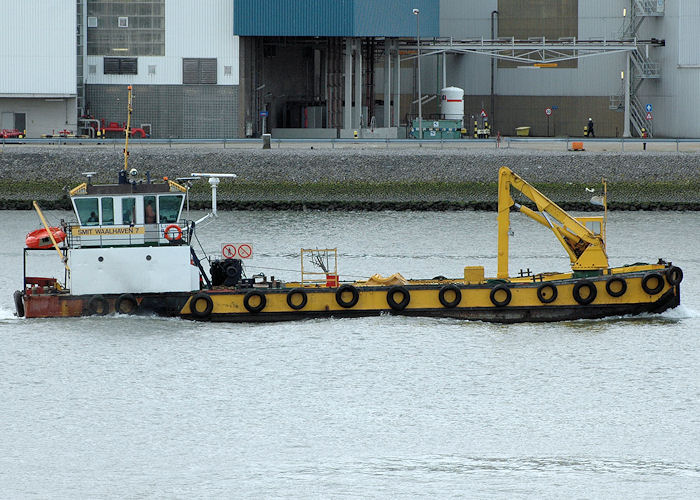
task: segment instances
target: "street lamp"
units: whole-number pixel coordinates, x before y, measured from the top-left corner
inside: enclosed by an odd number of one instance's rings
[[[420,38],[419,9],[414,8],[412,12],[416,16],[417,24],[417,38],[418,56],[417,60],[418,86],[418,109],[419,131],[419,139],[423,139],[422,120],[422,104],[421,81],[421,57]]]

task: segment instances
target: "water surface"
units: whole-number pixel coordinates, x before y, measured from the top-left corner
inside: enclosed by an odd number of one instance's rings
[[[23,236],[38,223],[31,212],[3,212],[0,285],[0,393],[4,396],[0,414],[0,489],[5,497],[275,497],[680,498],[700,496],[700,342],[699,237],[700,213],[612,213],[609,228],[609,251],[613,265],[667,258],[684,269],[682,307],[661,315],[543,324],[500,325],[445,319],[392,317],[314,320],[275,324],[205,324],[172,319],[124,317],[36,320],[14,319],[11,292],[21,286]],[[254,257],[247,266],[249,275],[260,270],[284,279],[298,279],[299,247],[339,247],[341,278],[400,272],[407,277],[460,276],[465,265],[485,265],[487,274],[496,274],[496,214],[475,212],[415,213],[227,212],[199,234],[205,250],[214,254],[227,242],[252,242]],[[568,269],[568,259],[550,233],[521,216],[512,216],[511,273],[526,267],[536,272]],[[57,257],[50,252],[31,263],[41,270],[56,269]],[[69,214],[48,212],[53,222]]]

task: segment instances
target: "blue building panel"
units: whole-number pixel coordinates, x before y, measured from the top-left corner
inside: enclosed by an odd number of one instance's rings
[[[439,0],[234,0],[234,35],[243,36],[294,36],[305,37],[312,36],[335,37],[416,37],[417,20],[412,11],[417,7],[420,11],[420,29],[421,37],[439,37]]]

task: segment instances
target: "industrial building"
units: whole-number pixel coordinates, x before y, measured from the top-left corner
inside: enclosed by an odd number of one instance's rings
[[[464,89],[464,127],[471,138],[474,121],[488,120],[492,134],[510,135],[526,127],[536,136],[581,136],[589,118],[594,119],[596,137],[638,136],[645,132],[656,137],[700,137],[700,123],[694,118],[700,106],[700,54],[695,50],[700,32],[700,5],[674,0],[199,0],[26,0],[5,5],[0,27],[8,40],[21,40],[12,51],[0,53],[0,129],[24,129],[30,138],[66,130],[85,133],[89,125],[125,121],[126,85],[135,87],[134,123],[155,138],[239,138],[271,133],[273,137],[333,138],[338,137],[408,137],[421,127],[428,138],[443,115],[444,87]]]
[[[3,2],[0,18],[0,30],[6,45],[0,53],[0,130],[28,130],[34,137],[66,129],[75,130],[77,125],[76,54],[76,2],[50,2],[28,1],[24,2]]]

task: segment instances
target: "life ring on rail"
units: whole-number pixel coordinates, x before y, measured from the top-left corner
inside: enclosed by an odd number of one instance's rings
[[[48,249],[52,248],[53,244],[49,235],[49,232],[44,228],[30,232],[26,237],[25,242],[27,248],[34,249]],[[57,244],[61,242],[66,238],[66,234],[60,227],[49,227],[51,232]]]
[[[395,285],[390,288],[387,293],[387,302],[390,307],[394,310],[399,311],[404,310],[410,301],[410,294],[408,290],[403,286],[399,285]],[[396,294],[400,294],[402,298],[398,302],[395,297]]]
[[[88,310],[91,315],[98,315],[102,316],[107,314],[109,311],[109,305],[107,300],[101,295],[95,295],[90,298],[87,305]]]
[[[454,284],[449,284],[442,287],[439,291],[438,297],[440,302],[444,307],[449,308],[453,308],[457,306],[461,300],[462,297],[460,289]],[[449,300],[446,298],[446,294],[451,292],[454,296],[453,300]]]
[[[683,279],[683,272],[680,267],[674,266],[670,266],[666,271],[666,278],[669,284],[673,286],[680,284]]]
[[[625,294],[627,290],[627,283],[625,279],[620,277],[612,277],[607,280],[605,287],[608,294],[612,297],[619,297]]]
[[[249,312],[253,313],[257,313],[263,310],[266,305],[266,298],[264,293],[257,291],[251,291],[246,293],[243,300],[243,305]],[[251,304],[251,299],[254,299],[257,298],[258,302],[257,304]]]
[[[138,309],[138,303],[135,296],[129,293],[119,295],[115,302],[115,312],[120,314],[131,315],[136,313]]]
[[[180,240],[182,237],[182,229],[176,224],[171,224],[164,229],[164,238],[171,242]],[[174,229],[175,233],[173,236],[171,233]]]
[[[346,308],[350,308],[357,304],[359,297],[359,293],[357,289],[353,286],[348,284],[344,284],[338,288],[335,294],[336,301],[341,307]],[[350,293],[351,297],[350,300],[346,300],[342,297],[344,293]]]
[[[503,307],[509,304],[512,298],[512,293],[510,289],[505,285],[499,284],[492,289],[490,293],[490,299],[493,305],[497,307]],[[496,298],[500,291],[505,293],[505,297],[501,299]]]
[[[545,283],[540,285],[537,289],[536,293],[538,298],[541,303],[548,304],[552,302],[557,298],[558,294],[558,290],[556,285],[549,283]]]
[[[655,295],[659,293],[664,287],[664,280],[660,273],[653,272],[646,275],[642,280],[641,284],[643,289],[647,294],[651,295]],[[653,285],[655,280],[655,286]]]
[[[190,301],[190,311],[192,315],[200,319],[204,319],[210,316],[213,309],[213,301],[209,294],[203,292],[199,292],[193,296]]]
[[[589,280],[584,279],[579,281],[574,285],[573,290],[573,297],[577,303],[583,305],[587,305],[593,302],[597,295],[597,289],[594,283]],[[588,294],[585,296],[581,294],[581,291],[584,287],[588,290]]]
[[[295,310],[301,310],[306,306],[308,299],[307,293],[301,288],[297,288],[288,292],[286,299],[287,303],[289,307]],[[301,297],[297,303],[294,299],[297,297]]]

